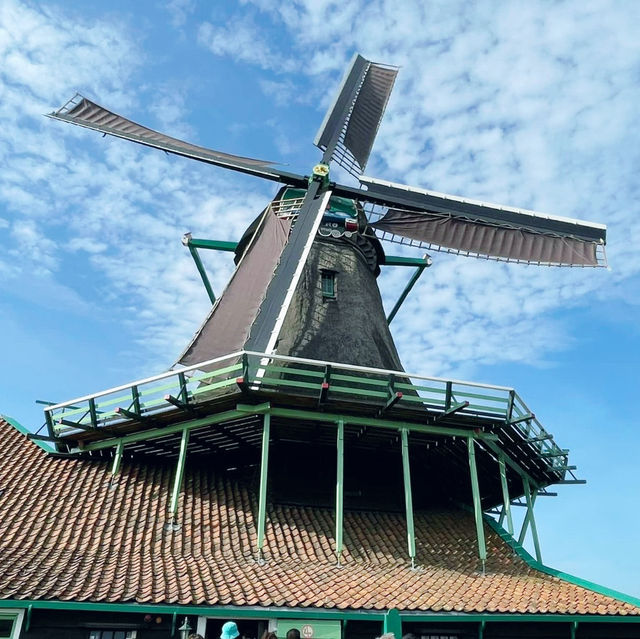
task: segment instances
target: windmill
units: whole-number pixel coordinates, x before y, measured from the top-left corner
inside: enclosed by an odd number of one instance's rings
[[[286,185],[251,227],[236,249],[237,268],[227,288],[178,362],[191,365],[239,349],[322,359],[337,359],[344,362],[400,370],[400,362],[385,319],[375,278],[385,260],[380,241],[469,256],[542,265],[594,267],[607,265],[604,250],[607,229],[601,225],[477,201],[368,177],[363,174],[397,74],[398,68],[371,62],[356,54],[313,142],[323,153],[310,176],[283,171],[277,164],[202,148],[143,127],[78,95],[49,116],[154,148]],[[329,173],[331,163],[339,165],[359,181],[359,188],[331,182]],[[336,285],[340,299],[336,305],[323,303],[336,297]],[[351,263],[350,273],[344,277],[345,264]]]

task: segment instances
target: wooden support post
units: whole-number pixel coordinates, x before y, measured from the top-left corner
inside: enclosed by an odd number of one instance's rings
[[[114,452],[112,468],[111,473],[111,484],[114,485],[116,478],[120,471],[121,462],[123,454],[124,444],[122,440],[119,440],[115,448]]]
[[[384,616],[383,629],[384,633],[393,633],[396,639],[401,639],[402,635],[402,624],[400,615],[397,609],[394,608],[387,611]]]
[[[535,519],[533,509],[535,501],[535,497],[537,497],[537,491],[535,488],[533,492],[533,498],[528,479],[524,478],[523,481],[525,489],[525,493],[527,504],[527,517],[530,523],[536,557],[538,562],[542,563],[542,558]]]
[[[487,554],[482,516],[482,512],[479,485],[475,455],[475,443],[473,437],[467,437],[468,453],[473,499],[479,557],[482,563],[483,573],[485,569]]]
[[[259,559],[262,560],[265,533],[266,517],[266,502],[268,474],[269,449],[270,437],[270,413],[266,412],[263,416],[263,426],[262,449],[260,474],[259,501],[257,529],[257,550]]]
[[[89,410],[90,414],[91,424],[93,428],[97,428],[97,412],[94,398],[90,398],[88,401],[89,405]]]
[[[415,556],[416,556],[414,523],[412,497],[410,467],[408,437],[408,429],[402,427],[401,432],[401,439],[403,470],[405,499],[407,531],[408,551],[411,561],[412,568],[415,568]]]
[[[502,491],[503,499],[503,513],[506,517],[508,530],[509,534],[513,537],[514,533],[513,522],[510,507],[510,498],[508,489],[508,485],[506,477],[506,467],[503,455],[501,453],[498,459]]]
[[[182,430],[181,440],[177,465],[174,480],[170,505],[169,513],[171,525],[175,523],[179,496],[182,485],[184,474],[189,436],[189,429],[186,428]]]
[[[336,518],[335,549],[338,566],[340,565],[343,548],[343,508],[344,486],[344,420],[337,421],[337,465],[336,488]]]
[[[179,372],[178,375],[179,385],[180,389],[178,399],[185,404],[189,403],[188,402],[188,393],[186,377],[183,372]]]
[[[133,385],[131,388],[132,398],[132,406],[134,414],[140,415],[141,413],[140,394],[137,386]]]

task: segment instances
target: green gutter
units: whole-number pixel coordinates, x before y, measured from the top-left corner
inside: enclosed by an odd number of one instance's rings
[[[34,433],[29,430],[21,424],[16,420],[4,414],[0,414],[0,418],[3,419],[19,432],[26,436]],[[55,452],[54,448],[49,446],[45,441],[35,440],[29,440],[48,453]]]
[[[524,547],[520,544],[490,516],[485,514],[484,517],[485,521],[513,550],[516,554],[532,568],[539,571],[592,591],[605,596],[611,597],[620,601],[636,606],[640,609],[640,599],[600,585],[595,583],[552,568],[545,565],[533,558]],[[562,618],[568,618],[565,614]],[[640,617],[636,620],[640,622]]]

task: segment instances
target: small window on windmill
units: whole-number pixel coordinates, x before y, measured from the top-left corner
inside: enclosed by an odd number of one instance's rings
[[[329,270],[321,270],[321,280],[322,296],[323,300],[336,300],[336,272]]]

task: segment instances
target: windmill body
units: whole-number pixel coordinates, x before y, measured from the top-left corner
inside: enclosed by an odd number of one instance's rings
[[[385,631],[451,639],[478,637],[636,637],[640,602],[543,566],[534,513],[534,503],[554,485],[583,483],[569,457],[513,388],[419,375],[403,369],[388,325],[429,261],[425,250],[537,265],[604,267],[606,230],[602,225],[471,200],[362,175],[398,71],[355,55],[315,140],[323,155],[309,175],[286,172],[273,163],[211,150],[155,132],[78,95],[51,117],[199,161],[276,182],[282,188],[236,243],[185,237],[213,304],[212,309],[172,370],[44,408],[48,433],[28,437],[55,446],[48,484],[61,489],[46,502],[81,503],[78,519],[97,501],[93,490],[67,496],[63,487],[69,463],[108,488],[107,501],[120,504],[115,529],[107,516],[92,517],[77,539],[94,543],[99,586],[110,571],[119,576],[107,590],[93,588],[90,574],[78,576],[72,596],[65,591],[70,579],[53,579],[42,596],[37,585],[22,588],[19,598],[47,607],[50,601],[78,599],[77,607],[117,602],[121,614],[138,614],[142,605],[170,605],[175,632],[177,614],[185,614],[184,631],[197,614],[199,630],[219,634],[222,618],[244,619],[249,637],[275,627],[280,638],[295,618],[309,639],[358,639]],[[236,270],[216,300],[197,252],[205,247],[235,252]],[[380,269],[399,265],[417,268],[392,312],[386,318],[377,281]],[[335,162],[358,179],[359,188],[333,182],[329,169]],[[420,257],[396,257],[385,252],[382,242],[417,248]],[[42,521],[57,521],[31,505],[34,538]],[[46,530],[47,543],[69,543],[68,533]],[[527,509],[518,534],[511,510],[515,504]],[[16,569],[30,575],[35,569],[26,560]],[[132,540],[126,535],[148,525],[152,528]],[[530,536],[536,559],[521,547]],[[150,555],[142,538],[159,544]],[[91,555],[84,546],[65,556]],[[92,570],[92,562],[83,560],[79,570]],[[154,635],[140,624],[142,638]],[[138,558],[124,556],[134,547]]]

